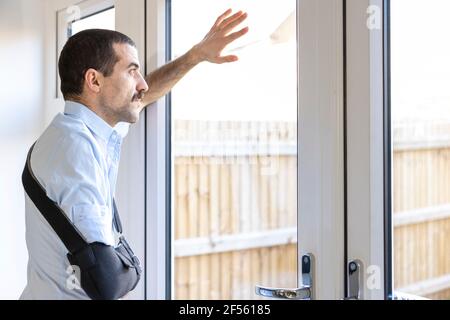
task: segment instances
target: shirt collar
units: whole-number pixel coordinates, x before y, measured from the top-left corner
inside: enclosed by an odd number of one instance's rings
[[[108,142],[110,138],[113,133],[118,134],[123,138],[126,135],[128,127],[125,125],[120,123],[115,127],[113,128],[94,112],[84,105],[76,102],[70,101],[66,101],[64,113],[68,115],[73,115],[81,119],[91,131],[104,140]]]

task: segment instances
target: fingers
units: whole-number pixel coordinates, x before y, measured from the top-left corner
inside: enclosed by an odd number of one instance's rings
[[[227,22],[224,21],[221,26],[221,30],[225,32],[226,33],[232,30],[237,26],[247,19],[248,16],[247,13],[241,13],[240,15],[231,20]]]
[[[238,57],[234,55],[227,55],[229,56],[220,57],[218,58],[216,63],[221,64],[225,63],[229,63],[238,61]]]
[[[232,9],[227,9],[223,14],[218,17],[214,25],[215,26],[216,26],[220,25],[225,18],[232,12]]]
[[[237,19],[241,17],[244,13],[242,11],[238,11],[238,12],[229,17],[225,19],[220,23],[219,28],[222,29],[226,28],[227,26],[228,25]]]
[[[246,34],[249,30],[249,29],[250,28],[246,27],[242,29],[227,36],[226,39],[228,43],[230,43],[241,37]]]

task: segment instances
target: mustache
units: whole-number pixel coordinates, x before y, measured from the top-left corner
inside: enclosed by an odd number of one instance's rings
[[[134,94],[132,99],[133,103],[135,101],[141,100],[143,99],[145,95],[145,91],[143,90],[139,91],[139,92]]]

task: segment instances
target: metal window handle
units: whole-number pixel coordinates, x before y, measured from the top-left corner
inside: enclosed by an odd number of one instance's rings
[[[258,286],[256,286],[255,290],[256,294],[265,297],[278,299],[301,300],[310,300],[314,299],[313,283],[314,283],[313,277],[314,265],[314,258],[312,254],[307,254],[302,256],[302,275],[303,285],[299,288],[294,289],[278,288],[273,288]]]
[[[311,300],[311,288],[308,286],[304,286],[300,288],[295,289],[273,288],[264,287],[256,286],[256,294],[264,297],[278,299],[301,300]]]
[[[347,292],[348,296],[344,300],[363,300],[363,292],[362,288],[363,280],[363,264],[361,260],[353,260],[348,263],[347,278]]]

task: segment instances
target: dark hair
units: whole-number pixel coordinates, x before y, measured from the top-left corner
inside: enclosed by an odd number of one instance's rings
[[[135,43],[127,36],[119,32],[115,31],[99,29],[90,29],[78,33],[69,38],[61,53],[58,64],[61,81],[61,91],[65,99],[76,97],[82,94],[85,73],[90,68],[94,69],[102,73],[106,77],[112,74],[115,66],[119,59],[116,54],[113,45],[124,43],[136,47]]]

